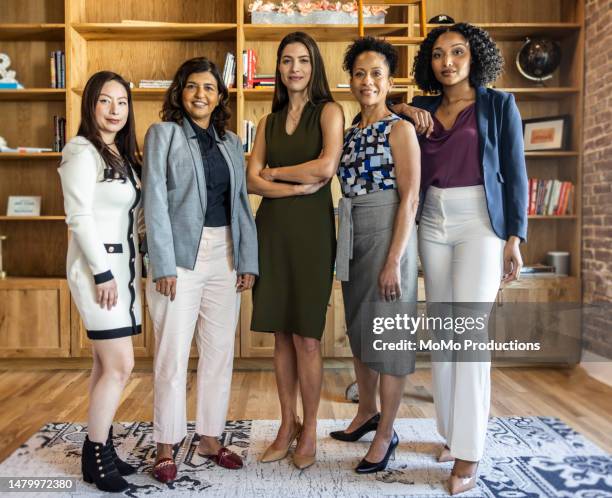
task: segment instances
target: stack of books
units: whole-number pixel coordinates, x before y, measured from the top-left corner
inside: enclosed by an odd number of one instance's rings
[[[243,148],[245,153],[251,153],[253,146],[255,136],[256,128],[255,123],[248,120],[244,120],[243,123],[242,137],[243,139]]]
[[[54,116],[54,131],[53,152],[61,152],[65,146],[66,140],[66,118],[59,116]]]
[[[172,80],[140,80],[139,84],[139,88],[162,88],[166,89],[171,86]]]
[[[235,54],[228,52],[226,55],[223,71],[223,75],[222,75],[225,86],[229,89],[235,86],[236,63]]]
[[[243,51],[243,87],[249,89],[254,88],[254,80],[255,76],[257,59],[255,51],[252,49],[248,49]]]
[[[253,79],[253,88],[274,88],[275,84],[275,74],[256,74]]]
[[[569,215],[573,214],[574,204],[575,187],[571,182],[556,180],[546,180],[531,178],[529,181],[529,200],[528,215],[541,215],[552,216]]]
[[[63,51],[52,51],[50,58],[50,74],[51,88],[63,89],[66,88],[65,63],[65,55]]]

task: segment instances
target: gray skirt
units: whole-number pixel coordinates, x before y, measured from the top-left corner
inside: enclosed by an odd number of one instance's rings
[[[371,328],[362,325],[364,308],[373,309],[380,305],[381,309],[386,309],[379,292],[378,279],[384,265],[392,239],[395,218],[400,199],[396,190],[387,190],[350,198],[341,198],[339,209],[339,227],[337,261],[337,278],[342,281],[342,285],[347,331],[353,355],[378,373],[400,376],[414,372],[416,355],[415,351],[403,351],[399,354],[377,354],[374,362],[371,355],[365,354],[366,348],[371,348],[371,340],[375,339]],[[417,241],[416,226],[414,226],[405,251],[400,261],[401,283],[401,297],[395,307],[405,312],[416,313],[417,289]]]

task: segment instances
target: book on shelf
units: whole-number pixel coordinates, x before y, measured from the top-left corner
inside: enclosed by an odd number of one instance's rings
[[[235,85],[236,63],[236,59],[234,54],[229,51],[226,55],[223,71],[223,80],[225,85],[228,89],[234,87]]]
[[[249,120],[244,120],[243,123],[242,131],[243,145],[243,149],[246,154],[251,153],[254,141],[256,131],[256,127],[255,123]]]
[[[254,87],[254,80],[256,69],[257,57],[255,51],[252,49],[247,49],[243,51],[243,87],[249,89]]]
[[[166,89],[171,86],[172,80],[140,80],[138,86],[140,88],[161,88]]]
[[[57,50],[59,51],[52,51],[50,54],[50,72],[51,88],[62,89],[66,88],[65,79],[65,52]]]
[[[555,179],[545,179],[529,178],[529,192],[528,215],[557,216],[569,215],[573,214],[574,204],[575,187],[570,181],[562,181]]]
[[[59,116],[54,116],[54,133],[53,152],[61,152],[65,146],[66,140],[66,118]]]
[[[14,148],[0,145],[0,153],[10,153],[31,154],[40,153],[51,152],[54,151],[50,148],[28,147],[19,146]]]
[[[256,74],[253,78],[253,88],[263,87],[270,88],[274,88],[275,84],[275,75],[260,75]]]

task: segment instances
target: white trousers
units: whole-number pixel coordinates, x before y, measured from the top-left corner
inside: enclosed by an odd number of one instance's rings
[[[484,188],[480,186],[442,189],[430,186],[428,190],[419,224],[419,250],[424,272],[427,302],[473,302],[494,303],[502,275],[504,241],[493,232],[488,213]],[[446,441],[453,457],[468,461],[479,461],[483,456],[490,404],[490,362],[432,362],[433,394],[436,412],[438,432]]]
[[[159,443],[173,444],[181,441],[186,435],[186,384],[189,355],[194,332],[198,349],[196,432],[201,435],[218,436],[222,434],[226,422],[232,375],[235,333],[240,305],[240,295],[236,290],[236,272],[233,267],[232,259],[233,249],[230,229],[226,227],[204,227],[194,271],[178,267],[176,297],[173,302],[155,290],[155,284],[149,275],[146,292],[155,333],[154,380],[154,440]]]

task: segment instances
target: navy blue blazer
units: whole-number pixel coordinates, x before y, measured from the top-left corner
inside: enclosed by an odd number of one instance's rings
[[[528,181],[525,163],[522,122],[513,94],[483,87],[476,87],[476,105],[481,162],[488,210],[492,228],[499,237],[506,240],[513,235],[520,237],[523,242],[527,240]],[[411,105],[428,111],[433,115],[442,101],[442,95],[437,96],[415,96]]]

